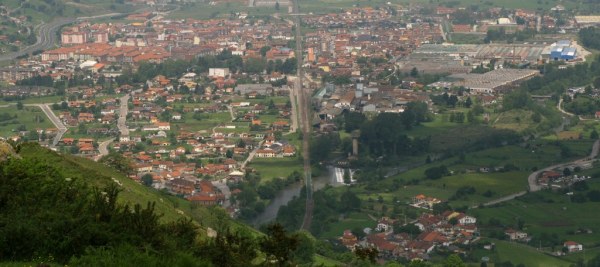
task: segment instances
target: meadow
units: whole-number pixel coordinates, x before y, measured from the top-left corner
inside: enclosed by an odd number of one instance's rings
[[[482,249],[473,250],[473,257],[477,258],[488,257],[492,263],[501,263],[509,261],[515,265],[522,264],[526,266],[537,267],[543,267],[550,266],[563,267],[570,266],[572,263],[556,257],[545,254],[531,247],[525,245],[499,240],[486,238],[481,241],[484,242],[490,241],[495,244],[495,248],[493,251]]]
[[[22,110],[18,110],[15,106],[10,106],[8,107],[0,108],[0,113],[6,114],[7,119],[0,122],[0,136],[9,137],[17,134],[19,128],[22,124],[26,130],[29,130],[55,128],[51,122],[41,110],[37,107],[25,107],[24,106]]]
[[[303,171],[302,164],[301,160],[297,157],[290,157],[286,158],[254,158],[248,165],[248,167],[253,168],[261,175],[261,183],[264,183],[273,179],[278,178],[285,178],[291,174],[295,171],[301,172]]]
[[[468,212],[477,217],[483,222],[487,222],[493,218],[499,220],[504,224],[511,225],[519,218],[525,222],[524,229],[529,235],[538,236],[543,233],[554,234],[558,235],[560,240],[570,240],[578,242],[584,245],[584,248],[596,247],[600,245],[600,219],[597,215],[598,203],[594,202],[577,203],[573,202],[570,196],[556,192],[544,191],[526,195],[515,200],[506,202],[494,207],[474,209]],[[600,179],[595,178],[587,182],[590,188],[600,190]],[[592,230],[592,233],[575,233],[579,228]]]

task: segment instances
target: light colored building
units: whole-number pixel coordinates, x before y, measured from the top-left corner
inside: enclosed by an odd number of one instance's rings
[[[229,76],[230,73],[228,68],[209,68],[209,76],[212,77],[225,77]]]
[[[81,32],[63,32],[61,35],[61,41],[63,45],[79,44],[83,44],[87,42],[87,36],[85,33]]]

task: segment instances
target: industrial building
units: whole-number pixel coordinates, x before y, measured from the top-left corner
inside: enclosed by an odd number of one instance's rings
[[[555,61],[569,61],[575,59],[577,56],[577,50],[576,48],[572,46],[572,44],[570,40],[561,40],[551,45],[552,47],[551,49],[549,59]]]
[[[498,93],[503,90],[509,89],[514,86],[523,81],[531,78],[539,74],[540,71],[528,69],[498,69],[486,73],[480,74],[468,73],[470,74],[456,74],[447,77],[453,81],[453,86],[459,87],[461,86],[467,88],[473,93],[478,93],[493,94]]]

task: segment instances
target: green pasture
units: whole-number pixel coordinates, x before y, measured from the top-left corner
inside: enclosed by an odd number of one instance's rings
[[[266,182],[275,178],[285,178],[291,174],[295,171],[302,173],[303,169],[302,161],[296,157],[289,157],[285,158],[254,158],[247,166],[253,168],[261,175],[261,183]]]

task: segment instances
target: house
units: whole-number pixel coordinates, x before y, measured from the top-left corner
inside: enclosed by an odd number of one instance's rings
[[[358,244],[358,240],[356,236],[349,230],[345,230],[342,237],[339,238],[340,242],[349,249],[353,251]]]
[[[83,113],[83,112],[78,115],[78,122],[81,123],[86,123],[93,122],[94,120],[94,115],[90,113]]]
[[[527,233],[519,231],[512,229],[508,229],[505,231],[505,235],[507,235],[511,241],[518,240],[523,240],[527,238]]]
[[[476,218],[469,216],[463,213],[461,213],[456,217],[457,219],[459,224],[464,225],[475,224],[476,222]]]
[[[382,232],[387,232],[392,230],[393,224],[396,221],[394,220],[393,220],[388,217],[382,217],[378,222],[377,227],[376,225],[376,230]]]
[[[600,111],[597,111],[595,114],[595,118],[598,119],[600,118]]]
[[[282,155],[285,157],[291,157],[295,156],[296,152],[296,150],[294,146],[289,145],[285,145],[282,151],[283,151]]]
[[[157,122],[156,125],[158,128],[158,130],[166,130],[166,131],[170,130],[170,123],[168,122]]]
[[[74,138],[64,138],[63,137],[62,142],[65,143],[63,144],[68,146],[73,145],[74,141]]]
[[[567,248],[568,252],[573,252],[582,251],[583,249],[583,245],[573,241],[568,241],[564,242],[564,247]]]
[[[273,158],[277,156],[276,152],[274,150],[270,149],[259,149],[256,153],[256,155],[254,155],[258,158]]]

